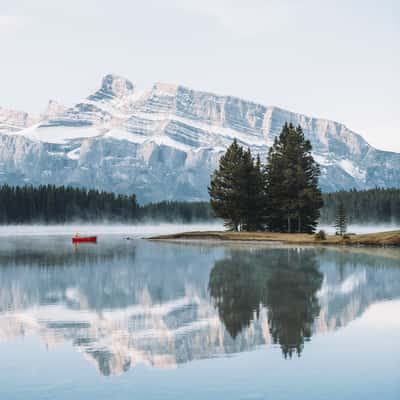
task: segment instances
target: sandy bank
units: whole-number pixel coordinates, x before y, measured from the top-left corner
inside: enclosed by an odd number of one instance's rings
[[[387,246],[400,246],[400,230],[394,231],[353,235],[346,238],[334,235],[329,235],[326,240],[317,240],[313,234],[297,234],[262,232],[240,232],[218,231],[206,231],[202,232],[198,231],[177,233],[150,237],[149,240],[202,240],[225,241],[239,241],[262,242],[277,242],[289,244],[312,244],[335,245],[345,246],[352,245]]]

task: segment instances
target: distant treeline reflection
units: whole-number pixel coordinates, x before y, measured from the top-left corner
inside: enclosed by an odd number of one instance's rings
[[[320,311],[318,300],[316,294],[320,288],[323,280],[323,274],[319,271],[315,250],[281,249],[265,251],[256,251],[252,253],[234,252],[227,258],[216,262],[210,274],[209,285],[209,292],[221,319],[230,335],[234,338],[254,320],[258,318],[262,307],[266,308],[267,312],[269,329],[273,342],[280,345],[284,357],[292,357],[293,353],[301,354],[305,342],[311,338],[313,324]]]
[[[197,202],[165,201],[140,205],[137,201],[135,194],[123,195],[109,192],[64,186],[45,185],[37,186],[17,186],[1,185],[0,190],[0,223],[5,224],[40,223],[65,223],[77,221],[137,222],[152,220],[170,222],[184,222],[215,221],[215,216],[208,202]],[[347,217],[350,224],[400,224],[400,189],[386,189],[377,188],[363,191],[354,190],[323,194],[324,206],[321,210],[321,224],[334,224],[338,206],[341,202],[345,208]]]

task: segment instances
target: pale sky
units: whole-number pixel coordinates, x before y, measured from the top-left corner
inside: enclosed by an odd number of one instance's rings
[[[0,0],[0,106],[32,112],[41,112],[50,98],[71,106],[97,88],[103,75],[113,73],[125,76],[141,89],[159,81],[182,84],[197,89],[236,96],[268,105],[274,105],[305,114],[339,121],[361,134],[375,147],[400,152],[400,0],[141,0]]]

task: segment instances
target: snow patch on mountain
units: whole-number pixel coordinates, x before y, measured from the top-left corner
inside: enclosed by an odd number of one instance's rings
[[[100,131],[94,127],[90,126],[83,126],[78,129],[71,129],[70,127],[60,126],[42,126],[39,124],[33,126],[22,131],[18,131],[13,133],[15,135],[20,135],[25,137],[33,141],[46,143],[51,144],[63,144],[67,143],[72,140],[77,139],[81,140],[81,139],[93,137],[101,135]]]
[[[347,159],[343,159],[343,160],[338,161],[338,165],[345,171],[350,175],[360,181],[365,181],[366,175],[366,170],[363,170],[356,166],[354,163]]]

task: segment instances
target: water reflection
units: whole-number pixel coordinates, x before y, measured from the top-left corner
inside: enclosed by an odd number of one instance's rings
[[[361,315],[369,305],[382,300],[400,298],[400,252],[387,254],[317,249],[268,248],[262,247],[153,243],[145,241],[125,241],[120,238],[102,241],[96,246],[80,247],[77,253],[66,239],[17,239],[0,242],[0,341],[8,340],[11,347],[16,337],[39,336],[49,349],[61,343],[69,343],[104,375],[120,374],[140,363],[161,367],[171,367],[194,360],[248,351],[272,343],[279,344],[284,356],[289,358],[295,353],[306,352],[305,342],[318,333],[335,330]]]
[[[274,343],[280,344],[284,357],[291,356],[295,350],[299,356],[303,348],[304,340],[308,340],[311,336],[314,319],[318,316],[320,309],[316,294],[322,285],[323,276],[318,267],[315,250],[279,249],[272,249],[268,251],[260,250],[253,252],[232,252],[229,257],[216,262],[210,274],[209,290],[219,315],[230,335],[234,338],[245,328],[258,318],[262,307],[266,307],[267,311],[269,330]]]
[[[314,251],[297,252],[290,249],[283,254],[278,254],[276,260],[271,266],[271,274],[266,284],[266,291],[264,303],[268,310],[268,318],[271,334],[275,343],[279,343],[285,358],[292,355],[294,350],[300,356],[305,340],[310,340],[312,333],[312,328],[315,318],[319,315],[320,307],[316,294],[322,285],[323,276],[319,269]]]

